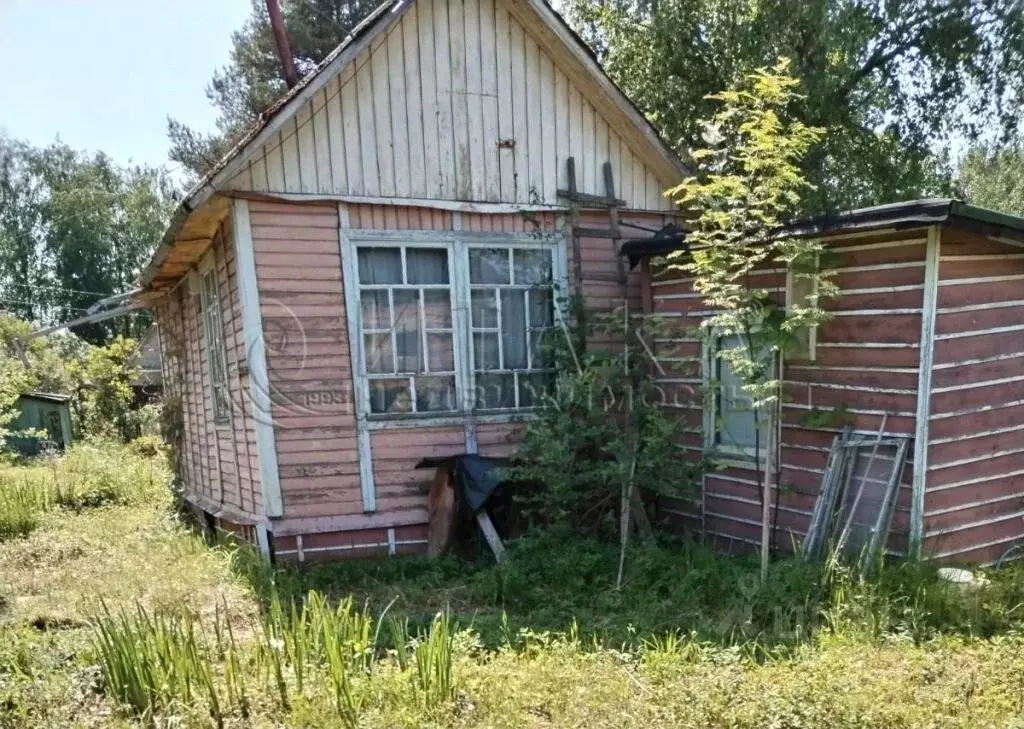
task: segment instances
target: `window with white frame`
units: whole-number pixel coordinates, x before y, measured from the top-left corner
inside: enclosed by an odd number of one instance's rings
[[[794,306],[805,307],[817,306],[817,279],[814,275],[820,265],[817,255],[814,259],[813,269],[809,270],[796,269],[791,265],[787,271],[786,286],[786,307],[789,312]],[[807,327],[796,333],[793,354],[799,358],[805,358],[812,361],[816,359],[817,327]]]
[[[202,317],[206,335],[208,368],[210,372],[212,387],[212,404],[215,423],[226,423],[230,421],[230,398],[227,380],[226,349],[221,312],[221,306],[215,268],[211,268],[201,275],[201,299]]]
[[[554,302],[552,250],[543,248],[474,247],[468,249],[473,374],[475,395],[474,407],[481,410],[526,408],[536,405],[538,396],[546,389],[551,377],[551,369],[542,350],[542,337],[553,325]]]
[[[354,247],[359,301],[358,322],[366,412],[375,417],[421,414],[454,414],[469,410],[499,412],[534,407],[551,380],[553,371],[542,350],[543,335],[554,326],[555,288],[560,249],[556,244],[524,241],[476,242],[441,234],[436,242],[357,241]]]
[[[717,383],[714,402],[715,406],[714,446],[725,451],[752,456],[764,451],[768,442],[768,423],[762,411],[755,411],[753,398],[744,390],[742,378],[735,373],[728,359],[720,356],[721,352],[747,346],[745,340],[740,334],[717,337],[711,360],[713,376]]]
[[[359,247],[357,255],[363,353],[370,414],[450,412],[457,410],[456,385],[456,367],[451,292],[450,252],[447,247],[403,246]]]

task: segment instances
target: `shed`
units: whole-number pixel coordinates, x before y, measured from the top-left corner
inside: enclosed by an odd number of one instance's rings
[[[840,411],[857,434],[911,437],[912,456],[904,469],[888,550],[893,554],[971,563],[992,563],[1024,533],[1024,220],[947,199],[928,199],[875,207],[792,223],[787,234],[820,237],[835,255],[834,265],[841,296],[826,304],[833,317],[809,337],[807,356],[787,358],[782,364],[785,395],[779,441],[778,518],[774,538],[783,549],[804,539],[832,441],[840,427],[819,416]],[[626,243],[622,251],[645,272],[644,308],[680,322],[679,336],[655,342],[656,353],[668,369],[662,384],[680,396],[665,403],[691,424],[691,432],[681,446],[695,458],[708,453],[719,466],[706,474],[698,500],[662,502],[660,510],[680,527],[705,535],[722,549],[755,548],[760,544],[759,492],[750,451],[751,416],[699,396],[702,384],[728,377],[715,353],[722,343],[712,337],[682,333],[710,315],[686,272],[667,266],[663,253],[685,250],[685,232],[674,229],[651,239]],[[792,278],[782,269],[758,270],[755,283],[773,292],[780,304],[793,299]]]
[[[10,429],[14,431],[38,430],[44,433],[44,437],[33,437],[13,436],[8,439],[9,446],[25,455],[35,455],[48,448],[66,449],[73,441],[70,408],[70,397],[66,395],[41,392],[29,392],[21,395],[18,399],[16,405],[20,415],[10,424]]]
[[[505,456],[532,404],[531,392],[552,374],[535,344],[561,313],[557,294],[572,288],[594,309],[640,304],[641,275],[628,272],[617,252],[621,239],[671,223],[674,208],[661,192],[687,175],[687,169],[600,67],[592,53],[544,0],[397,0],[385,2],[312,72],[275,105],[185,198],[139,284],[158,321],[168,420],[180,418],[177,459],[184,497],[226,529],[254,539],[265,554],[288,560],[426,551],[428,471],[414,469],[422,458],[460,455]]]

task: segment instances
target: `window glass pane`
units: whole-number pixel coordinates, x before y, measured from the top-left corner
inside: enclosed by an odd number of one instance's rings
[[[427,355],[430,372],[454,372],[454,348],[451,334],[428,334],[427,346],[428,350]]]
[[[449,284],[448,258],[446,249],[432,249],[408,247],[406,251],[406,263],[408,280],[408,284],[426,284],[445,285]]]
[[[471,248],[469,252],[470,270],[470,282],[474,284],[510,284],[509,257],[509,249],[489,249]]]
[[[496,328],[498,324],[495,291],[491,290],[475,290],[471,292],[472,327],[477,328]]]
[[[551,362],[551,358],[549,350],[549,344],[546,335],[551,329],[532,329],[529,333],[531,351],[530,349],[531,360],[529,365],[531,369],[539,369],[553,366]]]
[[[502,323],[502,333],[504,357],[504,369],[526,368],[527,364],[526,340],[525,301],[525,290],[502,290],[501,295]]]
[[[370,409],[371,413],[408,413],[413,411],[413,407],[408,379],[371,379],[368,384],[369,388]]]
[[[416,412],[435,412],[452,411],[456,409],[455,383],[454,377],[421,377],[416,377]]]
[[[553,382],[553,374],[549,373],[538,373],[529,375],[523,374],[519,375],[519,403],[520,407],[534,407],[540,404],[545,393],[549,392]]]
[[[498,334],[482,333],[477,332],[473,334],[474,358],[475,369],[478,371],[500,369]]]
[[[538,289],[528,291],[530,311],[530,323],[532,328],[541,327],[549,327],[553,325],[553,292],[549,289]]]
[[[363,328],[371,330],[377,329],[384,330],[391,328],[389,295],[387,290],[370,290],[361,292],[362,324]]]
[[[395,327],[398,362],[398,372],[409,373],[422,372],[421,343],[419,320],[419,292],[412,290],[393,290],[393,296],[395,311]]]
[[[501,375],[476,375],[476,407],[482,409],[515,408],[515,388],[514,375],[509,374]]]
[[[720,422],[719,442],[724,445],[753,449],[757,447],[764,448],[767,443],[767,423],[758,422],[758,413],[753,412],[751,396],[743,390],[743,380],[733,373],[730,363],[725,358],[719,358],[717,371],[720,389],[718,418]],[[719,351],[734,349],[742,345],[743,340],[737,334],[719,339]]]
[[[394,365],[391,338],[390,334],[365,334],[364,339],[366,369],[367,373],[394,373]]]
[[[517,249],[513,251],[514,283],[521,285],[546,285],[551,283],[552,278],[551,255],[550,251],[546,249]]]
[[[448,329],[452,328],[451,307],[451,299],[449,290],[423,290],[423,296],[425,325],[427,329]]]
[[[357,250],[359,283],[364,284],[402,284],[401,252],[399,248],[364,247]]]

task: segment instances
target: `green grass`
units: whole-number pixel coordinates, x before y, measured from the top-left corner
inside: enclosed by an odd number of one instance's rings
[[[275,570],[259,566],[250,550],[209,546],[174,517],[164,462],[120,448],[100,445],[92,451],[73,451],[66,459],[0,467],[1,484],[64,480],[67,495],[34,512],[34,528],[7,535],[0,545],[0,729],[55,726],[306,727],[820,727],[1024,727],[1024,569],[991,572],[987,589],[966,592],[938,583],[933,568],[890,564],[867,581],[839,566],[780,561],[762,586],[754,561],[722,557],[686,542],[638,546],[629,556],[626,585],[613,591],[616,547],[551,533],[511,545],[509,562],[402,559]]]

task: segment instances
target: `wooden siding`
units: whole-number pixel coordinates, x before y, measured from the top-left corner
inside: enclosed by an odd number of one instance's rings
[[[229,225],[225,224],[218,231],[211,243],[219,292],[226,353],[228,387],[231,406],[230,423],[214,424],[212,405],[212,386],[207,357],[208,342],[200,313],[198,292],[190,292],[187,280],[171,291],[156,307],[157,322],[160,327],[165,386],[167,395],[180,401],[183,427],[183,439],[178,474],[187,497],[207,511],[224,513],[234,519],[252,522],[261,517],[259,464],[253,425],[253,411],[248,396],[248,379],[241,365],[245,360],[233,241]]]
[[[416,0],[400,19],[304,104],[225,187],[237,191],[558,205],[557,188],[567,188],[566,159],[575,157],[579,191],[604,194],[601,165],[611,162],[618,195],[637,209],[664,210],[671,208],[661,191],[679,180],[657,178],[577,83],[572,73],[516,17],[516,9],[502,0]]]
[[[250,216],[262,318],[284,519],[362,513],[356,427],[339,244],[337,206],[250,202]]]
[[[936,317],[936,338],[932,381],[928,468],[925,500],[923,553],[957,561],[986,562],[996,560],[1006,548],[1024,536],[1024,354],[1024,293],[1024,250],[988,240],[982,235],[947,227],[941,234]]]
[[[834,317],[818,330],[816,361],[790,359],[784,363],[784,396],[780,462],[776,543],[783,550],[803,539],[816,498],[831,442],[839,427],[807,427],[804,420],[811,414],[845,408],[855,430],[866,436],[877,434],[884,413],[889,413],[885,433],[911,436],[915,434],[919,344],[924,272],[925,231],[907,231],[835,241],[830,245],[842,295],[827,305]],[[686,421],[688,432],[679,445],[694,460],[703,453],[702,336],[697,327],[708,315],[707,308],[684,272],[662,270],[652,275],[647,308],[677,323],[671,336],[655,341],[655,352],[666,371],[660,382],[668,395],[667,406]],[[760,495],[756,469],[740,461],[728,461],[724,467],[705,474],[701,496],[691,500],[661,500],[659,510],[673,523],[685,529],[702,532],[723,550],[750,549],[760,544]],[[888,549],[896,553],[905,552],[909,528],[912,464],[906,464]],[[763,270],[756,273],[757,285],[767,288],[780,303],[785,300],[785,271]]]
[[[426,422],[371,430],[370,449],[376,499],[375,514],[362,514],[358,436],[338,235],[339,213],[336,205],[250,201],[250,216],[264,330],[284,515],[271,526],[274,532],[291,535],[422,524],[426,522],[426,489],[434,475],[431,469],[414,469],[417,462],[427,456],[466,452],[466,429],[462,423],[441,425]],[[563,232],[564,221],[553,213],[481,214],[392,205],[349,204],[346,208],[350,228],[362,230],[460,231],[494,233]],[[639,311],[641,272],[628,272],[626,285],[619,282],[615,253],[610,240],[586,241],[581,245],[583,278],[589,304],[607,310],[627,297]],[[475,425],[478,453],[489,456],[508,456],[522,433],[523,424],[485,421]],[[622,219],[656,228],[667,222],[663,214],[630,214]],[[601,223],[593,214],[584,223],[595,227]],[[607,226],[607,214],[600,215]]]

